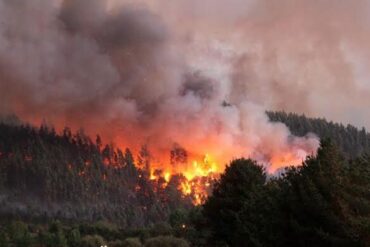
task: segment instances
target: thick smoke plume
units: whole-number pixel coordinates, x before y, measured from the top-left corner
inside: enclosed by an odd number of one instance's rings
[[[280,1],[260,0],[235,0],[225,1],[219,0],[189,1],[179,0],[166,4],[158,0],[156,1],[146,1],[155,12],[160,13],[178,34],[188,43],[191,50],[203,43],[203,47],[208,53],[211,46],[224,51],[222,57],[231,70],[232,91],[229,101],[238,102],[248,100],[263,106],[268,109],[274,109],[305,113],[310,116],[325,117],[331,120],[354,124],[359,127],[370,128],[369,114],[370,94],[369,72],[370,16],[370,2],[366,0],[351,1],[343,0],[284,0]]]
[[[168,152],[175,144],[185,148],[193,159],[197,159],[207,153],[222,165],[231,159],[242,156],[250,157],[270,165],[271,172],[283,165],[299,163],[307,155],[315,152],[319,140],[313,136],[294,138],[283,124],[269,122],[264,109],[283,109],[315,115],[323,115],[335,120],[351,121],[358,125],[370,125],[364,117],[370,110],[364,107],[370,100],[370,90],[366,68],[370,63],[368,1],[265,1],[234,0],[230,1],[212,0],[143,1],[107,0],[11,0],[0,0],[0,112],[15,113],[25,120],[37,123],[45,119],[60,129],[66,125],[76,129],[82,127],[90,134],[101,133],[104,140],[137,150],[145,143],[152,152],[153,160],[159,166],[167,161]]]

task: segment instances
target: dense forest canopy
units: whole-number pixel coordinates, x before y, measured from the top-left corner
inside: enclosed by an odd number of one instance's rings
[[[263,168],[251,160],[241,159],[232,161],[216,185],[212,195],[204,205],[203,212],[206,223],[199,229],[209,229],[208,239],[211,246],[370,246],[370,157],[366,155],[352,161],[346,160],[334,145],[329,141],[323,141],[316,156],[309,157],[300,168],[289,168],[283,176],[268,180]]]
[[[136,158],[129,149],[123,151],[110,145],[103,145],[99,135],[94,142],[81,131],[73,134],[69,128],[64,129],[60,135],[54,129],[44,125],[38,128],[20,124],[10,124],[3,122],[0,126],[0,167],[1,205],[0,214],[5,215],[15,215],[40,219],[46,219],[50,217],[59,217],[64,219],[95,220],[106,220],[113,221],[123,226],[134,227],[146,225],[165,220],[169,213],[176,208],[189,208],[192,204],[191,195],[185,196],[178,189],[179,184],[184,179],[180,176],[174,176],[169,183],[163,186],[165,182],[163,178],[156,181],[149,180],[149,171],[138,163],[144,163],[149,159],[143,151]]]
[[[194,206],[194,195],[182,193],[180,187],[185,178],[180,175],[172,176],[168,182],[158,170],[159,179],[151,181],[146,147],[137,156],[128,149],[122,150],[111,145],[104,145],[99,135],[93,140],[84,134],[83,130],[74,133],[67,127],[59,134],[51,127],[45,124],[37,128],[23,123],[15,117],[2,118],[0,122],[0,211],[1,218],[0,239],[4,246],[99,246],[104,243],[113,246],[161,246],[165,243],[173,246],[308,246],[369,246],[370,240],[370,158],[366,153],[368,149],[369,135],[364,129],[359,130],[354,127],[331,123],[323,119],[312,119],[282,112],[267,112],[272,121],[280,121],[286,124],[294,134],[303,136],[310,132],[317,134],[323,141],[317,155],[308,157],[301,167],[288,169],[278,177],[270,177],[262,165],[250,159],[240,159],[232,161],[218,180],[206,181],[214,185],[213,194],[205,201],[204,205]],[[183,159],[186,151],[174,149],[169,154],[169,160]]]
[[[364,127],[359,129],[352,125],[344,125],[340,123],[335,123],[331,121],[328,121],[324,118],[309,118],[304,115],[300,115],[293,113],[287,113],[282,111],[276,112],[269,111],[267,114],[272,122],[281,122],[287,125],[293,135],[300,136],[304,136],[308,133],[314,133],[322,139],[330,139],[337,145],[347,158],[353,158],[357,157],[365,152],[366,153],[370,151],[370,135]]]
[[[0,247],[273,247],[332,247],[370,247],[370,135],[364,127],[370,130],[370,34],[370,0],[280,0],[38,0],[0,0]],[[312,118],[294,113],[304,113],[325,118]]]

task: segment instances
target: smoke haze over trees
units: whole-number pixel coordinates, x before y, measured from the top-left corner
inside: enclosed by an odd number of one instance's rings
[[[232,246],[274,246],[305,246],[309,243],[315,246],[369,246],[370,203],[369,188],[370,161],[368,155],[356,155],[369,148],[359,143],[357,149],[345,152],[347,159],[330,142],[324,141],[316,156],[309,157],[300,168],[290,168],[280,177],[268,177],[263,167],[255,161],[248,159],[240,159],[232,161],[214,187],[213,194],[203,206],[193,206],[191,195],[183,195],[177,185],[184,179],[175,175],[164,188],[165,179],[150,180],[146,162],[148,151],[145,147],[137,158],[128,149],[123,151],[108,145],[104,146],[99,135],[94,142],[81,131],[73,134],[67,127],[58,135],[53,128],[43,125],[39,128],[24,125],[16,117],[7,117],[0,123],[0,217],[0,242],[5,244],[22,243],[24,247],[45,244],[49,246],[99,246],[103,243],[113,247],[130,243],[136,246],[161,246],[166,243],[188,246],[185,239],[193,246],[222,246],[226,243]],[[284,121],[290,126],[293,133],[318,130],[323,135],[335,125],[338,132],[336,142],[345,136],[351,141],[362,136],[362,131],[355,129],[341,134],[344,127],[322,120],[310,119],[292,114],[268,112],[272,118]],[[167,155],[169,160],[184,160],[185,150],[175,149]],[[343,142],[339,149],[345,149],[347,144]],[[308,131],[303,126],[312,126]],[[25,223],[16,220],[22,219]]]
[[[303,115],[281,112],[266,112],[271,121],[281,122],[287,125],[293,134],[297,136],[304,136],[308,133],[315,133],[322,139],[331,139],[348,158],[356,158],[362,154],[370,152],[370,136],[364,127],[360,130],[354,126],[350,125],[345,126],[341,124],[330,122],[323,118],[319,119],[308,118]]]
[[[289,169],[282,177],[268,180],[262,167],[257,165],[254,161],[242,159],[232,161],[215,187],[213,194],[204,205],[204,216],[210,228],[211,233],[209,237],[212,246],[249,246],[369,246],[370,207],[369,186],[370,164],[368,156],[364,156],[352,162],[345,161],[333,144],[327,141],[322,143],[317,155],[309,158],[304,162],[302,167]]]
[[[157,181],[151,181],[149,167],[139,167],[140,160],[147,159],[144,153],[135,158],[129,149],[123,151],[110,145],[102,146],[100,136],[94,142],[82,132],[73,133],[66,127],[60,135],[53,129],[44,125],[37,129],[26,125],[12,125],[0,123],[0,179],[1,194],[0,201],[1,205],[0,214],[4,217],[18,217],[40,221],[56,217],[67,220],[80,220],[88,222],[99,220],[105,220],[113,222],[125,227],[138,227],[163,221],[168,217],[169,213],[177,209],[188,209],[192,204],[192,195],[184,196],[178,188],[184,178],[173,176],[168,184],[163,177]]]
[[[152,154],[161,160],[175,143],[186,148],[191,156],[199,156],[210,152],[223,164],[233,157],[249,156],[262,162],[271,164],[271,157],[288,152],[294,154],[296,160],[300,160],[318,148],[318,140],[311,136],[291,140],[289,130],[280,124],[269,124],[265,109],[303,112],[310,116],[324,116],[329,119],[369,127],[367,120],[369,92],[366,67],[369,62],[366,58],[369,28],[368,1],[361,0],[351,3],[344,1],[318,1],[312,2],[287,0],[280,4],[267,1],[233,0],[227,4],[219,0],[202,2],[178,0],[163,4],[159,1],[101,0],[43,0],[17,1],[0,1],[0,100],[0,112],[17,114],[27,121],[37,125],[44,119],[60,131],[67,125],[75,131],[82,127],[90,136],[99,133],[108,142],[112,141],[122,147],[128,146],[137,153],[143,143],[152,146]],[[216,148],[221,145],[225,147],[222,151]]]
[[[369,246],[369,171],[370,135],[365,128],[370,129],[370,73],[370,2],[366,0],[280,0],[38,0],[0,0],[0,247],[69,246],[78,247],[107,245],[111,247],[134,246],[319,246]]]

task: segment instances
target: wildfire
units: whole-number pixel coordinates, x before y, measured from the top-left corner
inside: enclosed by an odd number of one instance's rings
[[[142,172],[138,175],[140,179],[144,176],[153,182],[155,190],[165,190],[169,185],[174,186],[182,194],[183,198],[190,198],[195,205],[199,205],[205,202],[205,201],[212,191],[214,182],[224,170],[225,161],[231,158],[221,155],[206,153],[203,156],[195,154],[189,154],[183,149],[179,148],[172,152],[170,160],[164,162],[166,156],[161,156],[161,160],[154,160],[154,156],[148,155],[149,159],[146,166],[138,167]],[[268,159],[267,172],[274,173],[283,167],[293,165],[300,165],[307,155],[302,149],[295,152],[286,149],[286,151],[277,153]],[[88,169],[92,164],[92,160],[84,160],[84,168],[78,172],[78,176],[86,178]],[[117,164],[114,159],[105,157],[101,162],[106,166],[116,168]],[[14,153],[5,153],[1,152],[0,157],[12,157]],[[32,155],[24,155],[24,161],[32,161]],[[74,164],[68,162],[66,166],[68,170],[72,170]],[[108,181],[108,174],[103,174],[101,180]],[[135,192],[141,189],[139,185],[135,187]]]
[[[152,180],[157,180],[158,178],[154,173],[156,172],[152,169],[151,168],[150,173],[149,179]]]
[[[210,155],[206,153],[202,162],[197,161],[193,161],[192,163],[193,169],[187,170],[189,171],[184,172],[184,176],[189,180],[191,180],[195,178],[196,177],[206,177],[213,173],[215,173],[218,171],[218,167],[215,161],[212,160]]]
[[[179,185],[178,190],[185,196],[189,196],[192,200],[194,204],[198,205],[204,202],[207,197],[211,191],[211,185],[213,180],[216,179],[219,173],[222,172],[216,162],[211,155],[205,154],[203,158],[198,160],[194,160],[188,164],[182,164],[177,167],[177,172],[174,172],[174,168],[170,169],[171,166],[167,166],[168,168],[163,172],[160,170],[150,169],[149,175],[149,179],[155,182],[162,178],[164,179],[165,183],[163,184],[164,188],[167,186],[174,174],[178,174],[183,177]]]
[[[191,162],[187,162],[173,165],[161,166],[164,171],[152,169],[150,171],[149,178],[153,181],[158,181],[161,177],[164,182],[162,185],[164,189],[169,183],[172,177],[177,174],[183,177],[177,189],[182,193],[184,197],[186,196],[190,197],[195,205],[202,204],[211,193],[214,181],[220,176],[218,175],[224,171],[224,167],[219,165],[214,156],[207,153],[200,159],[193,158]],[[269,165],[267,170],[270,174],[285,166],[296,165],[300,165],[306,156],[305,154],[286,152],[275,156],[270,159]]]
[[[270,165],[268,170],[271,174],[275,172],[281,168],[283,168],[287,166],[295,166],[299,165],[303,162],[307,155],[307,153],[301,152],[296,153],[290,152],[284,152],[286,153],[282,153],[277,156],[272,157],[270,161]]]
[[[220,171],[219,171],[217,163],[215,162],[209,154],[205,154],[205,155],[202,161],[197,161],[195,159],[192,163],[192,168],[187,170],[183,174],[186,179],[181,185],[181,190],[184,195],[191,195],[193,198],[193,202],[197,205],[203,203],[206,198],[210,192],[208,188],[210,187],[211,181],[215,179]]]
[[[171,175],[169,172],[167,172],[164,174],[164,178],[167,183],[170,181]]]
[[[184,195],[190,195],[192,192],[192,190],[190,182],[188,180],[184,182],[181,185],[181,189]]]

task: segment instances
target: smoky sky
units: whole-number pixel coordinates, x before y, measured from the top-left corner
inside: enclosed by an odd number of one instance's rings
[[[0,0],[0,112],[15,113],[25,120],[35,123],[45,119],[59,128],[66,125],[76,129],[82,127],[92,134],[101,133],[106,140],[137,147],[144,143],[155,145],[159,153],[176,143],[194,153],[209,151],[220,157],[249,156],[268,161],[278,153],[294,153],[296,157],[303,157],[317,148],[317,139],[311,136],[295,139],[284,125],[269,123],[264,110],[286,110],[370,128],[370,88],[368,68],[370,64],[370,5],[368,1],[322,0],[309,1],[299,0],[270,1],[266,0],[203,0],[176,0],[172,1],[156,0],[31,0]]]
[[[223,73],[231,82],[232,87],[229,101],[240,102],[247,99],[269,109],[293,111],[316,117],[325,117],[331,120],[354,124],[359,127],[364,126],[370,129],[369,110],[370,97],[369,68],[370,10],[370,2],[366,0],[353,1],[339,0],[317,0],[313,1],[295,0],[272,1],[266,0],[238,0],[224,1],[220,0],[190,1],[179,0],[166,4],[159,0],[141,2],[163,17],[172,27],[178,38],[186,44],[192,62],[199,61],[198,57],[208,57],[201,65],[209,63],[209,68],[221,64],[228,68]],[[131,2],[117,0],[116,3]]]

